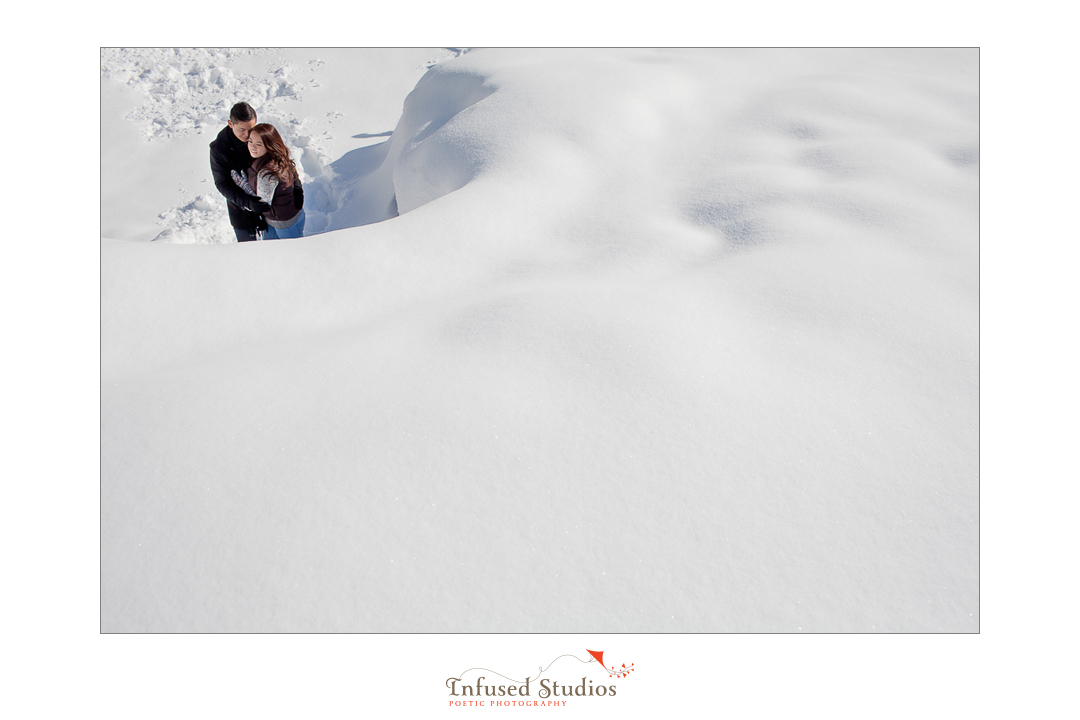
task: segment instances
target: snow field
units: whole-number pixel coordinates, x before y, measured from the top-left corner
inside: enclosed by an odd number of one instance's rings
[[[324,163],[326,233],[294,241],[196,248],[105,240],[102,247],[102,609],[104,630],[491,632],[978,631],[978,173],[977,54],[963,51],[632,51],[481,50],[436,65],[416,85],[390,138]],[[189,214],[217,212],[213,199],[196,200]],[[214,237],[191,219],[191,237]],[[179,238],[185,221],[181,208],[171,225]]]

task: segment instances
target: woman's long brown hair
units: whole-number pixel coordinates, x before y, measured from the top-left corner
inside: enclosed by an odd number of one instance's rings
[[[270,124],[262,123],[251,128],[250,133],[256,134],[262,141],[267,152],[265,162],[262,168],[271,172],[284,184],[288,185],[293,183],[298,173],[287,148],[274,126]]]

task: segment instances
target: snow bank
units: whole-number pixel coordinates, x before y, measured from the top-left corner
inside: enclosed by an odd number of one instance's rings
[[[978,65],[975,51],[642,51],[482,50],[436,65],[410,93],[392,138],[335,161],[337,231],[292,241],[198,247],[102,242],[102,618],[105,631],[976,631],[978,627],[978,233]],[[357,228],[378,214],[392,196],[401,216]]]

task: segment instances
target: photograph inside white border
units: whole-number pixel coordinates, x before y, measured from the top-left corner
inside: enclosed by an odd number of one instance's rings
[[[993,629],[998,630],[983,642],[943,645],[933,636],[917,636],[910,642],[889,645],[886,652],[879,644],[869,651],[868,658],[849,652],[854,644],[860,644],[867,639],[859,635],[801,637],[792,635],[770,636],[753,636],[754,642],[742,647],[740,657],[748,660],[741,668],[728,668],[739,681],[737,689],[728,689],[734,706],[752,707],[751,700],[772,688],[767,673],[752,671],[746,666],[765,667],[767,659],[807,642],[814,642],[822,652],[817,663],[809,662],[797,672],[785,673],[786,667],[777,671],[786,682],[797,676],[822,680],[835,675],[838,667],[854,679],[869,677],[868,666],[899,679],[907,677],[902,670],[931,661],[937,657],[946,657],[953,661],[952,669],[940,668],[942,677],[948,675],[955,683],[952,691],[944,693],[955,698],[960,691],[971,690],[969,699],[978,705],[994,695],[980,694],[971,675],[972,668],[989,674],[981,679],[988,682],[1002,666],[994,660],[1003,647],[1009,647],[1008,635],[1001,632],[1016,628],[1014,620],[1020,608],[1015,591],[995,580],[998,574],[985,578],[994,592],[987,602],[994,601]],[[99,697],[108,688],[99,679],[120,674],[136,682],[137,687],[126,691],[121,695],[111,695],[113,701],[122,700],[125,708],[133,709],[138,702],[158,703],[167,685],[156,685],[150,681],[151,666],[159,678],[188,676],[205,658],[205,649],[209,644],[221,648],[234,641],[242,648],[229,656],[235,663],[227,674],[230,682],[247,683],[250,687],[265,690],[270,687],[271,675],[258,660],[255,649],[257,639],[252,636],[203,636],[203,649],[189,653],[177,650],[175,636],[154,636],[139,640],[143,649],[140,657],[151,660],[150,664],[134,662],[134,654],[125,648],[129,646],[123,636],[105,636],[90,642],[79,642],[70,652],[85,660],[94,657],[93,670],[78,675],[80,686]],[[82,543],[83,535],[88,540],[95,538],[98,530],[97,516],[84,522],[83,513],[75,513],[75,508],[65,505],[58,508],[72,527],[84,528],[86,532],[80,532],[77,547],[86,547],[71,558],[90,557],[93,562],[71,567],[63,576],[66,584],[76,577],[84,591],[79,596],[96,603],[97,593],[97,553],[93,542]],[[344,638],[352,643],[353,654],[381,655],[390,663],[411,663],[432,643],[429,636],[360,635]],[[288,646],[290,650],[299,650],[302,645],[315,650],[317,657],[305,652],[295,652],[290,658],[280,660],[296,670],[301,668],[298,658],[303,658],[307,667],[321,666],[329,676],[336,667],[348,673],[349,662],[341,662],[340,647],[330,647],[328,636],[275,636],[267,639],[278,649]],[[1029,56],[1022,52],[1011,60],[1025,69],[1017,76],[990,72],[984,79],[984,93],[987,87],[999,89],[1006,85],[1015,91],[1014,96],[1024,98],[1053,82],[1053,63],[1042,65],[1042,70],[1050,69],[1050,75],[1038,71],[1025,58]],[[666,645],[687,666],[707,663],[719,657],[719,644],[730,636],[699,635],[688,638],[683,636],[652,636],[652,640]],[[987,131],[993,126],[994,132],[983,137],[997,138],[996,148],[1006,164],[1020,159],[1014,146],[1003,141],[1003,130],[1014,125],[1019,108],[1013,104],[1006,106],[992,99],[999,96],[990,94],[984,105]],[[998,238],[1003,228],[1020,229],[1017,218],[1001,192],[1001,174],[988,178],[983,196],[985,211],[1003,223],[984,228],[984,242]],[[27,606],[27,616],[40,618],[42,627],[47,624],[52,627],[70,628],[72,636],[85,637],[86,627],[97,627],[97,612],[74,616],[59,612],[58,605],[37,603]],[[1020,473],[1019,457],[1025,456],[1041,469],[1053,456],[1025,454],[1022,449],[1030,446],[1030,433],[1022,432],[1007,445],[997,442],[989,454],[1001,463],[986,469],[987,474],[994,468],[1013,468]],[[902,44],[902,31],[909,30],[908,37],[927,39],[930,33],[929,26],[919,20],[926,8],[915,7],[895,18],[888,33],[878,38],[876,44]],[[988,547],[1002,548],[1004,543],[1013,546],[1025,543],[1024,538],[1038,534],[1034,520],[1029,514],[1022,513],[1014,516],[1009,525],[1016,533],[1008,542],[994,527],[987,528],[984,537]],[[191,705],[219,703],[232,695],[225,681],[215,682],[199,682],[187,700]],[[79,418],[96,415],[96,398],[93,394],[72,392],[79,397],[86,397],[86,402],[78,401],[76,414],[51,418],[54,429],[74,428]],[[850,710],[860,698],[873,707],[881,707],[881,698],[862,694],[857,687],[872,688],[869,684],[857,684],[854,692],[836,693],[829,699]],[[1042,287],[1028,273],[1015,278],[1012,285],[1018,296],[1027,297]],[[15,469],[30,467],[30,459],[45,449],[36,445],[16,450]],[[45,66],[59,69],[74,62],[73,53],[51,53],[41,58]],[[19,635],[19,644],[27,650],[29,656],[44,658],[44,643],[39,635],[32,644],[25,635]],[[1049,156],[1044,151],[1049,137],[1032,137],[1037,150],[1024,155],[1045,165]],[[1003,431],[1004,418],[999,414],[988,418],[984,428],[993,429],[993,438],[999,441],[1008,437]],[[1001,255],[989,247],[983,258],[985,267],[990,273],[1002,270]],[[97,292],[97,281],[82,280],[67,272],[64,276],[72,288],[87,288],[89,296]],[[796,40],[795,44],[801,44],[780,15],[772,19],[788,30],[773,34],[781,44]],[[958,15],[942,8],[947,22],[933,25],[944,33],[950,26],[959,31]],[[995,377],[1001,379],[1001,369],[1009,367],[1011,355],[998,353],[993,365]],[[760,20],[756,25],[741,24],[753,43],[759,42],[763,26]],[[991,307],[1000,308],[1003,297],[994,284],[986,290]],[[75,203],[93,217],[98,215],[98,200],[81,201],[76,198]],[[21,403],[25,393],[18,392],[19,404],[30,418],[45,416],[28,402]],[[97,487],[84,492],[75,488],[71,495],[96,504]],[[294,698],[305,693],[302,682],[278,689]],[[923,697],[924,686],[914,685],[910,693],[890,704]],[[1001,53],[984,53],[982,58],[996,61],[989,66],[990,71],[1003,67]],[[59,369],[60,353],[56,353],[56,362],[38,362],[37,371],[50,371],[54,366]],[[50,248],[42,246],[17,250],[22,256],[39,255]],[[994,37],[993,24],[980,21],[977,25],[984,37]],[[1050,113],[1045,124],[1053,131],[1061,121],[1060,114]],[[40,84],[28,97],[42,100],[50,93]],[[77,257],[86,250],[64,238],[63,244]],[[1000,343],[1001,335],[987,335],[987,342],[993,341],[995,350],[1005,350]],[[60,123],[49,117],[42,119],[42,125],[59,130]],[[1006,556],[995,554],[986,560],[999,568]],[[476,642],[485,636],[460,636],[453,642]],[[95,84],[84,94],[92,105],[98,91]],[[999,384],[993,398],[1002,399],[1014,396],[1011,390],[1003,394]],[[81,459],[74,462],[71,475],[80,475],[84,464]],[[984,318],[988,328],[1001,329],[1001,324],[992,318]],[[93,308],[78,311],[75,317],[96,316]],[[88,457],[92,454],[76,441],[79,457]],[[44,489],[39,485],[17,491],[23,495]],[[20,159],[29,151],[21,146],[12,149]],[[830,27],[842,32],[850,25],[830,23]],[[294,679],[309,680],[313,679],[299,671],[294,674]],[[345,699],[343,694],[338,709],[344,710],[351,706]],[[67,593],[56,584],[54,595],[58,598]],[[1020,85],[1014,82],[1019,76],[1034,81]],[[380,680],[390,678],[391,672],[376,672]],[[27,562],[32,564],[39,554],[31,550]],[[1051,517],[1059,514],[1060,507],[1047,508]],[[996,686],[1000,692],[1014,683],[1002,683]],[[62,383],[67,379],[57,372],[52,377]],[[1056,371],[1058,361],[1051,359],[1050,371]],[[966,37],[965,32],[954,32],[951,37]],[[64,537],[58,537],[55,547],[58,551]],[[1043,620],[1032,618],[1035,626],[1041,627]],[[98,49],[90,48],[86,55],[96,55]],[[95,344],[88,336],[85,343],[88,348]],[[790,695],[794,708],[801,701]],[[1061,269],[1048,270],[1048,275],[1056,275]],[[171,27],[184,26],[182,18]],[[1051,96],[1044,99],[1053,104],[1058,102]],[[1053,605],[1055,594],[1045,596]],[[777,644],[765,644],[769,638],[774,638]],[[24,523],[16,523],[14,527],[30,527]],[[742,10],[739,19],[746,20],[746,13]],[[1026,190],[1021,193],[1025,198],[1032,193]],[[813,22],[804,25],[808,30],[813,28]],[[89,265],[96,261],[87,254]],[[1051,212],[1050,223],[1056,222]],[[1031,329],[1040,327],[1040,320]],[[355,651],[363,645],[364,652]],[[932,643],[935,651],[927,650]],[[1045,658],[1041,651],[1036,657]],[[986,498],[988,505],[994,498]],[[1046,524],[1046,516],[1039,527]],[[1017,686],[1023,686],[1023,677]]]

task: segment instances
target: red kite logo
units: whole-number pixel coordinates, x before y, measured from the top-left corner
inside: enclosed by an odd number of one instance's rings
[[[624,677],[633,671],[633,664],[632,662],[629,668],[623,663],[620,668],[608,667],[604,664],[603,657],[603,651],[595,651],[587,649],[587,652],[609,672],[609,677]]]

